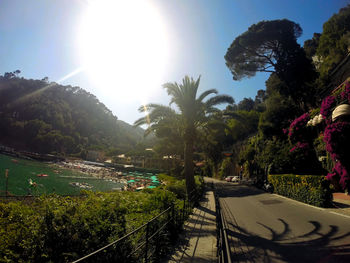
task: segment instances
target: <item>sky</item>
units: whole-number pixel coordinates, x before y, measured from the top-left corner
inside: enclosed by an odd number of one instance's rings
[[[201,75],[200,92],[215,88],[221,94],[231,95],[237,103],[245,97],[254,98],[257,90],[264,89],[268,75],[261,73],[252,78],[234,82],[232,76],[225,64],[224,56],[228,48],[235,38],[246,31],[249,26],[263,20],[288,19],[297,23],[303,28],[303,34],[297,41],[302,45],[305,40],[312,38],[314,32],[322,32],[322,24],[341,8],[350,4],[350,0],[226,0],[124,0],[0,0],[0,74],[20,69],[22,78],[41,79],[47,77],[52,81],[65,85],[78,86],[93,94],[113,112],[118,118],[131,124],[143,115],[137,111],[141,105],[147,103],[158,103],[168,105],[169,98],[162,86],[165,82],[181,83],[183,77],[187,75],[196,79]]]

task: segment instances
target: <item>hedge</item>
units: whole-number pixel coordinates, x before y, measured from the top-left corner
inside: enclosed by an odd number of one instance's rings
[[[276,174],[274,175],[269,175],[268,178],[269,182],[273,185],[274,191],[275,193],[309,204],[320,207],[330,207],[332,200],[332,195],[331,191],[329,187],[329,182],[324,176],[318,175],[305,175],[283,174]]]

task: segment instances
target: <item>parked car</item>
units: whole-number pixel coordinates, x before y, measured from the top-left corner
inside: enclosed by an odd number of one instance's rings
[[[224,179],[228,182],[239,182],[239,176],[229,176]]]
[[[230,182],[233,180],[231,179],[235,176],[229,176],[225,178],[225,181]]]
[[[233,176],[231,180],[231,182],[239,182],[239,176]]]

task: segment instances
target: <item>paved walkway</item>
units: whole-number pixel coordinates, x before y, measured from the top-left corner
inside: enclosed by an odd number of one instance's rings
[[[178,243],[174,250],[175,251],[171,258],[163,262],[173,263],[186,262],[212,263],[217,262],[216,233],[216,226],[215,203],[214,195],[212,191],[207,191],[199,206],[194,208],[193,212],[187,221],[184,226],[184,230],[180,235]],[[334,193],[333,197],[336,208],[325,208],[330,212],[334,212],[349,216],[350,216],[350,196],[342,193]]]
[[[350,195],[347,195],[343,193],[333,193],[333,203],[336,208],[334,209],[331,208],[328,210],[345,215],[350,216]]]
[[[194,208],[193,213],[185,224],[183,231],[179,238],[179,243],[174,254],[167,262],[171,263],[176,262],[200,262],[206,263],[217,262],[216,249],[216,226],[215,203],[214,195],[212,191],[207,191],[199,206]]]

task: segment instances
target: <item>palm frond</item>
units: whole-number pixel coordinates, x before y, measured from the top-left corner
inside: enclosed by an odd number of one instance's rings
[[[136,127],[147,124],[147,119],[146,117],[142,117],[138,119],[134,122],[133,126]]]
[[[174,101],[176,105],[177,103],[178,105],[177,101],[181,101],[183,96],[180,86],[175,82],[176,83],[165,83],[163,86],[164,90],[165,88],[168,94],[172,98],[170,103],[171,105]]]
[[[153,108],[164,107],[168,107],[168,106],[160,104],[152,103],[148,103],[150,104],[141,105],[138,110],[140,112],[150,112]]]
[[[198,101],[202,102],[204,98],[211,94],[216,94],[219,92],[215,89],[211,89],[206,91],[205,91],[198,97],[197,101]]]
[[[168,106],[157,104],[150,103],[150,104],[140,106],[139,111],[142,112],[147,113],[146,116],[142,117],[134,122],[133,126],[139,126],[144,125],[146,124],[150,126],[152,123],[156,123],[163,119],[167,118],[170,119],[174,118],[177,114],[174,109],[173,109]]]
[[[234,99],[231,96],[227,95],[217,95],[207,100],[205,103],[207,107],[211,107],[217,105],[225,103],[232,104],[234,103]]]
[[[222,113],[220,112],[222,111],[217,108],[213,107],[212,107],[210,107],[206,109],[206,113],[211,115],[216,114]]]

